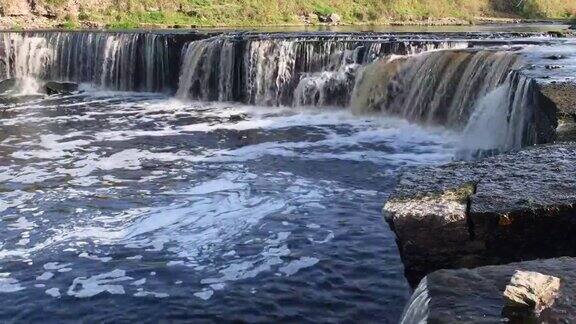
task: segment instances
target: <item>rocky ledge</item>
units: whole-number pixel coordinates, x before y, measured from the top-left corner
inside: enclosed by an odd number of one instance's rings
[[[572,323],[576,322],[576,262],[575,258],[557,258],[559,259],[540,260],[500,266],[490,266],[469,270],[443,270],[435,272],[429,275],[422,281],[408,306],[401,322],[406,324],[426,322],[431,323],[497,323],[501,322],[518,323],[531,323],[525,319],[510,318],[506,311],[507,306],[506,293],[519,270],[532,272],[543,275],[551,275],[558,279],[559,291],[540,319],[536,319],[532,322],[561,323]]]
[[[397,187],[384,208],[386,218],[396,235],[399,248],[410,283],[414,286],[426,275],[436,270],[443,269],[471,268],[488,265],[503,264],[520,261],[576,255],[576,144],[567,143],[535,147],[519,152],[497,156],[474,162],[458,162],[439,167],[428,167],[405,173],[401,178]]]
[[[576,84],[573,82],[554,82],[542,82],[537,84],[538,92],[543,98],[553,102],[558,112],[559,127],[557,131],[558,139],[562,141],[576,141]]]

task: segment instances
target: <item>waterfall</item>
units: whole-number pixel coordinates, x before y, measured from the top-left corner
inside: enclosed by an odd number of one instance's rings
[[[233,43],[223,38],[213,38],[192,42],[186,45],[183,50],[183,61],[180,74],[179,85],[176,96],[180,98],[190,98],[217,101],[230,101],[234,99],[233,94],[234,82],[234,58],[235,52]]]
[[[306,35],[233,33],[216,35],[128,33],[76,32],[6,32],[0,39],[0,77],[17,79],[19,93],[36,93],[42,80],[67,81],[92,84],[107,89],[129,91],[175,92],[178,98],[211,101],[232,101],[265,106],[332,106],[347,107],[355,113],[380,113],[398,116],[423,125],[438,125],[463,132],[466,144],[461,152],[502,151],[551,140],[548,129],[553,125],[540,122],[538,102],[534,98],[534,83],[517,72],[523,65],[521,56],[513,51],[485,48],[473,49],[468,41],[401,39],[382,34],[316,34]]]
[[[465,142],[460,151],[463,156],[485,152],[504,151],[551,140],[550,136],[541,136],[538,127],[549,128],[553,125],[539,125],[535,116],[538,103],[533,100],[532,82],[517,72],[523,65],[521,56],[511,51],[486,48],[482,49],[468,49],[468,43],[454,42],[397,41],[384,38],[367,40],[352,37],[330,38],[309,37],[303,38],[241,37],[237,36],[220,36],[188,43],[184,48],[177,97],[204,100],[235,101],[266,106],[334,106],[347,107],[356,113],[381,113],[399,116],[416,123],[441,126],[464,133]],[[489,134],[485,134],[486,129],[493,129]]]
[[[469,121],[463,133],[463,138],[459,154],[464,158],[474,157],[479,154],[505,151],[522,148],[524,146],[540,143],[537,127],[539,122],[536,117],[538,108],[533,96],[534,86],[534,81],[518,73],[510,73],[506,82],[479,100]]]
[[[385,58],[363,67],[357,78],[352,96],[351,107],[355,112],[379,111],[403,117],[411,121],[426,124],[444,125],[450,128],[460,129],[464,127],[471,115],[476,102],[505,81],[508,74],[513,70],[520,67],[520,61],[517,55],[508,52],[485,50],[478,51],[464,50],[449,50],[432,52],[414,56]]]
[[[188,43],[183,51],[178,93],[179,98],[210,100],[231,100],[266,106],[321,105],[347,105],[354,81],[355,73],[358,67],[389,54],[410,55],[426,51],[447,48],[460,48],[469,46],[467,42],[453,41],[400,41],[386,37],[378,37],[366,38],[350,35],[324,37],[320,36],[300,37],[261,37],[234,35],[222,35],[208,39]]]
[[[14,39],[14,46],[6,48],[6,58],[14,57],[14,66],[7,64],[5,68],[5,73],[7,78],[15,78],[18,80],[16,84],[17,92],[25,95],[39,93],[40,85],[37,80],[43,77],[46,69],[50,64],[54,54],[47,44],[46,39],[39,37],[23,37],[17,34]],[[9,41],[6,34],[4,34],[3,41]]]
[[[419,285],[413,294],[400,320],[400,324],[425,324],[428,320],[429,310],[430,296],[429,296],[427,279],[424,278]]]
[[[101,33],[79,32],[34,32],[30,33],[3,33],[0,46],[4,69],[3,78],[45,79],[78,82],[87,82],[109,89],[129,91],[164,91],[168,89],[170,74],[167,38],[163,35],[136,33]]]

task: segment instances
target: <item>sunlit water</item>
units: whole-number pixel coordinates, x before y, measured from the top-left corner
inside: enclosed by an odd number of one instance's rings
[[[376,116],[354,116],[342,109],[304,109],[257,107],[223,103],[182,102],[156,94],[89,92],[79,95],[26,100],[18,105],[6,104],[0,111],[0,255],[0,321],[149,321],[172,320],[200,321],[297,322],[397,322],[409,294],[393,235],[381,217],[381,209],[400,169],[445,162],[453,158],[457,140],[449,133],[436,129],[423,129],[400,120]]]

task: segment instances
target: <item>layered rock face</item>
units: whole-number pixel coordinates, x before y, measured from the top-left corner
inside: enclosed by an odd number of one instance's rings
[[[398,244],[409,281],[415,286],[424,275],[439,269],[469,268],[493,264],[503,264],[517,261],[564,256],[576,256],[576,180],[576,144],[559,144],[532,148],[521,152],[498,156],[475,162],[454,163],[437,168],[423,168],[403,175],[395,192],[385,207],[386,218],[397,235]]]

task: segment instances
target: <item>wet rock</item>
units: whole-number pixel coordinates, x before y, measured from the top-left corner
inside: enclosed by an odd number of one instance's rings
[[[518,323],[529,323],[531,322],[508,318],[502,313],[507,303],[503,294],[511,279],[518,270],[545,274],[558,278],[561,282],[554,303],[541,314],[537,322],[558,323],[576,323],[576,267],[576,258],[558,258],[525,262],[499,266],[490,266],[473,269],[441,270],[428,275],[421,283],[411,301],[406,308],[404,319],[413,314],[425,314],[428,323],[497,323],[501,322]],[[416,320],[404,321],[404,323],[420,323]],[[422,298],[423,294],[426,298],[423,302]]]
[[[341,22],[342,19],[340,15],[336,13],[331,13],[326,15],[318,14],[317,13],[318,19],[319,21],[323,23],[333,24],[337,24]]]
[[[18,82],[18,79],[14,78],[10,78],[12,79],[7,79],[0,81],[0,94],[4,94],[13,90],[14,90]]]
[[[567,58],[565,57],[567,56],[557,54],[553,54],[555,55],[552,55],[544,57],[544,59],[553,60],[559,60]]]
[[[78,91],[78,84],[70,82],[59,82],[51,81],[45,83],[44,88],[47,94],[51,95],[56,94],[71,94]]]
[[[569,31],[549,31],[548,34],[550,36],[560,38],[564,38],[568,36],[570,34]]]
[[[512,320],[519,319],[537,319],[546,310],[551,308],[559,294],[560,286],[560,279],[556,277],[545,275],[537,272],[517,271],[512,278],[510,283],[506,288],[504,292],[504,298],[505,302],[504,315]]]
[[[544,67],[548,70],[553,70],[562,68],[564,66],[558,65],[547,65]]]
[[[423,276],[438,269],[467,268],[493,264],[503,264],[516,261],[565,256],[576,256],[576,220],[573,216],[576,212],[576,143],[568,143],[531,148],[521,152],[502,155],[474,162],[460,162],[438,167],[429,167],[406,173],[402,176],[397,188],[385,207],[386,218],[397,236],[397,240],[407,277],[412,284],[416,284]]]
[[[407,274],[408,279],[412,284],[416,284],[422,276],[429,272],[431,264],[436,268],[476,266],[476,264],[471,256],[477,254],[483,247],[470,240],[467,216],[468,202],[475,189],[473,181],[466,183],[444,183],[441,188],[431,191],[422,191],[422,195],[401,194],[397,191],[395,196],[389,200],[385,207],[387,220],[398,237],[397,241]],[[410,176],[402,178],[399,188],[407,188],[417,185]]]
[[[569,82],[548,82],[544,83],[540,83],[538,86],[540,92],[542,96],[546,98],[555,104],[560,114],[566,116],[576,116],[576,84]]]

